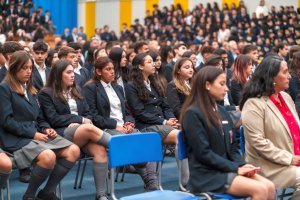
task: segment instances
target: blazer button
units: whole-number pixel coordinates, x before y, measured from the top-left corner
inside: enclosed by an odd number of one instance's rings
[[[156,97],[153,98],[156,99]]]
[[[157,108],[157,106],[154,107]]]
[[[158,116],[161,118],[162,118],[162,116]]]

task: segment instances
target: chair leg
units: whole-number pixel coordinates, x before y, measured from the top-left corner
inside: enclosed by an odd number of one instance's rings
[[[83,166],[80,180],[79,187],[77,188],[81,189],[82,188],[82,184],[84,175],[87,162],[87,159],[84,160],[84,165]]]
[[[56,190],[56,196],[59,196],[60,200],[63,200],[63,196],[61,186],[61,182],[60,182],[57,187]]]
[[[121,182],[124,182],[124,179],[126,171],[126,166],[124,166],[123,169],[121,180]]]
[[[3,200],[4,200],[3,192],[1,191],[4,189],[0,188],[0,199]]]
[[[10,193],[10,187],[9,180],[8,178],[6,187],[7,193],[7,200],[11,200]]]
[[[116,173],[115,180],[113,181],[118,182],[119,171],[120,167],[118,167],[116,171],[118,171]],[[112,176],[111,178],[113,178]]]
[[[76,189],[77,189],[77,186],[79,174],[81,165],[81,160],[79,160],[78,163],[78,165],[75,179],[73,188]]]

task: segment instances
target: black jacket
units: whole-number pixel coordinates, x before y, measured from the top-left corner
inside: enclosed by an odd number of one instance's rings
[[[179,119],[180,113],[181,108],[186,98],[186,95],[179,91],[176,87],[173,81],[172,81],[169,83],[168,84],[166,92],[167,102],[170,107],[171,107],[176,118]]]
[[[233,124],[227,112],[220,106],[218,106],[219,113],[222,117],[222,128],[215,127],[209,128],[200,109],[196,107],[190,107],[184,115],[183,117],[182,128],[184,140],[186,141],[189,161],[190,176],[188,184],[189,188],[193,193],[208,192],[213,192],[224,187],[224,186],[227,181],[227,177],[229,172],[237,173],[238,167],[245,164],[239,152],[238,145],[234,135]]]
[[[28,99],[24,96],[22,96],[12,91],[9,84],[4,80],[0,85],[0,143],[0,147],[4,150],[11,152],[13,152],[21,148],[26,145],[31,141],[32,141],[37,131],[42,132],[42,129],[50,126],[45,120],[39,107],[36,97],[28,93]]]
[[[109,99],[105,90],[101,82],[97,82],[99,83],[90,83],[86,85],[83,89],[83,94],[85,97],[89,106],[91,113],[93,117],[93,123],[98,127],[102,129],[115,129],[117,124],[117,120],[110,118],[110,104]],[[129,121],[133,123],[135,122],[134,118],[131,116],[125,104],[125,99],[122,87],[116,84],[111,84],[112,87],[115,91],[120,100],[123,117],[124,122]]]
[[[32,77],[33,85],[39,92],[44,86],[44,85],[41,77],[39,72],[38,71],[38,70],[35,65],[33,68]],[[50,68],[48,67],[47,66],[45,70],[46,76],[46,80],[47,80],[50,73]]]
[[[82,124],[83,120],[83,117],[87,118],[92,119],[92,116],[90,114],[88,104],[87,104],[85,99],[76,99],[77,107],[78,111],[78,115],[72,114],[71,113],[70,108],[68,104],[63,102],[57,97],[54,96],[52,88],[45,88],[40,91],[40,92],[38,96],[39,101],[43,112],[46,119],[50,124],[52,128],[54,128],[57,132],[59,134],[62,136],[65,129],[66,128],[72,123],[77,123]]]
[[[130,110],[136,121],[136,126],[138,129],[142,129],[153,125],[162,125],[165,119],[167,120],[175,117],[172,110],[166,102],[166,100],[164,97],[160,97],[153,87],[151,85],[151,91],[147,90],[149,97],[147,101],[143,101],[139,99],[138,94],[137,88],[135,86],[132,82],[130,82],[125,86],[126,96],[127,102]]]

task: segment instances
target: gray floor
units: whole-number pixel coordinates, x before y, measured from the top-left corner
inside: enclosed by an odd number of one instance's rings
[[[74,167],[70,173],[66,176],[62,182],[62,186],[63,196],[64,200],[93,200],[95,197],[95,192],[94,183],[92,175],[92,166],[91,161],[88,161],[85,175],[83,181],[83,187],[80,189],[73,189],[74,182],[77,166]],[[125,182],[119,182],[115,183],[116,192],[116,196],[120,197],[143,192],[143,185],[142,181],[138,175],[134,174],[125,174]],[[178,190],[178,172],[176,163],[174,158],[166,157],[163,165],[162,172],[162,185],[164,189],[174,190]],[[18,181],[18,172],[14,171],[10,178],[11,196],[11,200],[21,200],[24,193],[26,189],[27,185]],[[284,198],[284,200],[288,200],[290,198]],[[119,180],[121,178],[119,175]]]
[[[85,175],[83,181],[83,187],[80,189],[73,189],[74,182],[77,166],[74,167],[64,179],[62,182],[62,186],[63,196],[64,200],[93,200],[95,197],[95,192],[94,181],[92,175],[92,166],[91,161],[88,161]],[[138,175],[134,174],[125,174],[125,182],[119,182],[115,183],[116,192],[116,196],[120,197],[143,192],[143,184],[141,179]],[[177,166],[174,158],[166,157],[163,165],[162,178],[162,184],[164,189],[177,190],[178,186],[177,180],[178,180]],[[11,200],[21,200],[27,186],[27,184],[18,181],[18,172],[14,171],[10,178],[10,182]],[[119,181],[121,178],[119,175]]]

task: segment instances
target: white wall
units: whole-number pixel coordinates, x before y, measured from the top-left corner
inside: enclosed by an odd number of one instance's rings
[[[278,11],[279,7],[280,6],[294,6],[296,10],[298,7],[298,1],[296,0],[266,0],[265,2],[269,9],[274,5]],[[256,8],[259,4],[259,0],[252,0],[250,1],[246,0],[244,1],[247,8],[248,12],[250,15],[250,17],[252,13],[255,12]]]
[[[146,2],[143,0],[132,0],[132,22],[131,22],[133,25],[134,21],[134,20],[138,18],[141,24],[145,23],[144,22],[144,19],[146,11]]]
[[[119,1],[114,0],[112,1],[103,0],[99,0],[97,1],[96,2],[96,25],[94,26],[101,28],[105,25],[109,25],[110,29],[110,30],[114,30],[116,33],[117,34],[119,33],[120,15],[120,5]]]
[[[86,11],[85,6],[85,1],[83,0],[78,0],[78,8],[77,6],[78,11],[78,15],[77,19],[78,27],[82,26],[85,27],[85,14],[86,16],[85,12],[86,14],[85,9]]]

